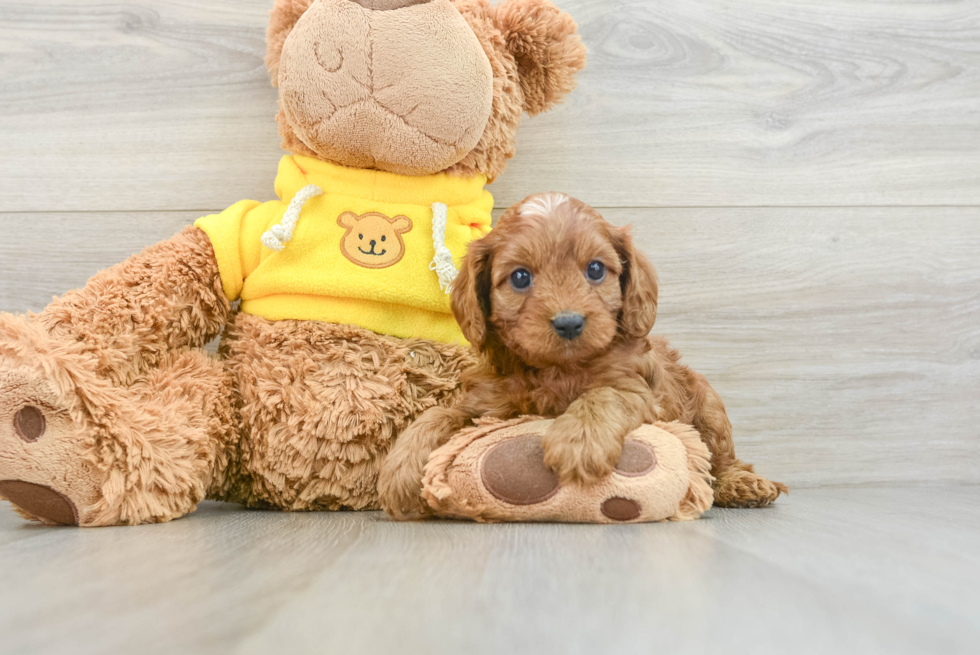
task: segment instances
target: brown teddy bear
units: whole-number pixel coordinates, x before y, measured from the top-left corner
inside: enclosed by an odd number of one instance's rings
[[[485,0],[275,0],[268,35],[267,65],[279,93],[279,125],[285,150],[272,203],[241,202],[93,277],[85,287],[56,298],[40,315],[0,315],[0,493],[25,516],[48,523],[96,526],[167,521],[192,511],[204,497],[287,510],[376,509],[378,468],[394,439],[424,409],[455,400],[460,370],[473,361],[450,312],[447,292],[468,243],[488,232],[493,201],[483,186],[504,171],[523,112],[533,115],[555,106],[572,88],[586,56],[572,19],[545,0],[505,0],[494,8]],[[220,357],[208,357],[201,348],[221,333]]]

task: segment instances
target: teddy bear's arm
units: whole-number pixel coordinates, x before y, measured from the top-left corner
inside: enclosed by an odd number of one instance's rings
[[[78,344],[83,343],[99,365],[97,374],[117,383],[126,383],[156,364],[158,359],[169,350],[202,347],[222,331],[231,306],[223,292],[216,259],[207,234],[195,227],[188,227],[172,238],[149,247],[121,263],[94,275],[83,288],[69,292],[57,298],[41,313],[30,318],[57,340]]]

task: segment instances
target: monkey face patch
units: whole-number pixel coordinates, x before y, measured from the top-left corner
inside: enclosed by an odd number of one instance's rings
[[[341,241],[341,250],[344,256],[355,264],[363,267],[376,269],[389,267],[401,260],[405,253],[405,246],[401,235],[408,232],[414,227],[411,219],[402,215],[392,218],[377,212],[371,212],[359,215],[349,211],[338,216],[338,224],[347,230]]]

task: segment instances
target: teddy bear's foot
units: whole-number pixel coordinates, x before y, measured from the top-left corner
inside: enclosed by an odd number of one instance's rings
[[[193,510],[210,484],[221,440],[231,426],[230,385],[220,363],[197,351],[178,351],[161,356],[159,368],[147,372],[127,388],[115,386],[90,372],[95,368],[86,356],[50,339],[45,333],[21,317],[0,315],[0,496],[10,501],[23,516],[49,524],[93,526],[167,521]]]
[[[767,506],[776,500],[780,494],[788,493],[788,489],[784,484],[771,481],[754,472],[752,465],[737,461],[733,466],[719,473],[714,486],[714,504],[719,507],[734,508],[754,508]]]
[[[712,500],[708,450],[692,427],[675,423],[642,426],[627,437],[621,457],[613,473],[593,485],[570,484],[561,485],[556,474],[545,466],[540,438],[553,421],[524,419],[503,422],[486,423],[459,433],[430,456],[424,481],[423,496],[438,516],[486,521],[547,521],[605,523],[695,519],[710,507]]]
[[[88,516],[100,497],[98,472],[77,453],[76,427],[70,416],[69,403],[36,372],[27,367],[14,366],[0,360],[0,496],[9,500],[21,515],[49,524],[75,525]]]

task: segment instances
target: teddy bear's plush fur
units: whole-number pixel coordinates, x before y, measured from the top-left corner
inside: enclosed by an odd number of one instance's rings
[[[168,521],[191,511],[205,497],[289,510],[377,508],[376,481],[380,464],[396,436],[425,409],[455,401],[460,371],[474,361],[465,347],[421,338],[396,338],[353,326],[307,320],[273,320],[232,310],[210,238],[198,227],[192,227],[93,277],[84,288],[62,295],[38,315],[0,315],[0,492],[27,517],[47,522],[95,526]],[[267,67],[280,90],[279,124],[285,150],[336,164],[418,176],[442,170],[459,177],[500,175],[511,155],[522,112],[534,114],[550,108],[572,89],[585,55],[571,19],[546,0],[505,0],[497,7],[479,0],[275,0],[268,35]],[[428,43],[432,23],[460,54],[449,62],[433,56],[447,43]],[[221,334],[220,358],[209,357],[200,349]]]

